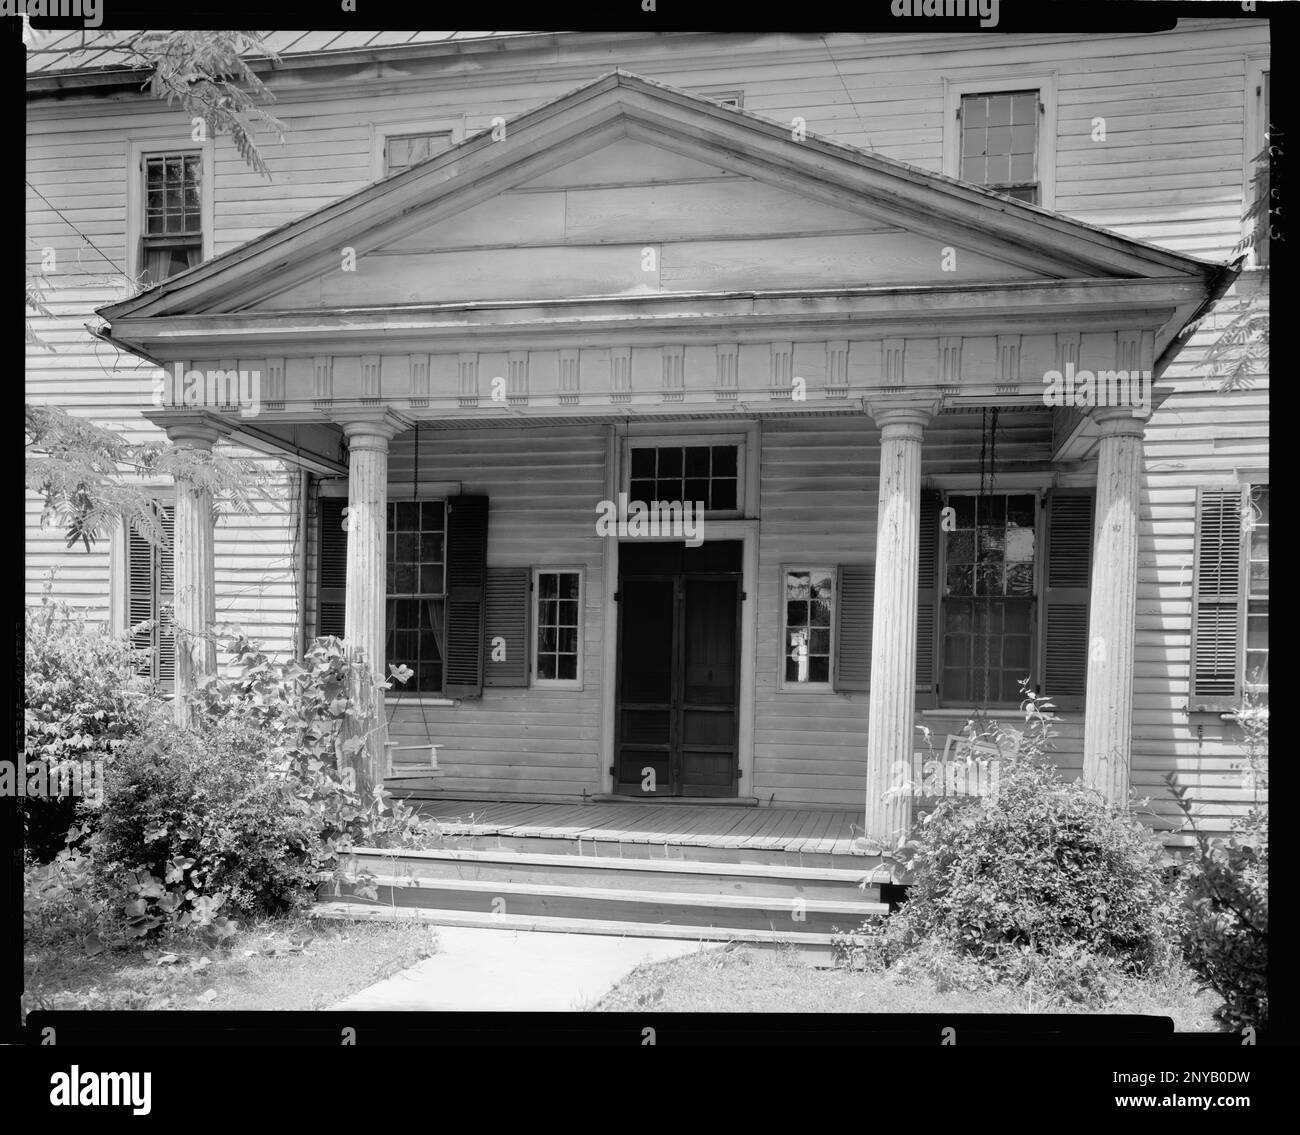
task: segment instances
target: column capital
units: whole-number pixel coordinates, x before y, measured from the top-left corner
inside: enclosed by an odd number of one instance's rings
[[[330,420],[340,426],[349,443],[350,448],[387,448],[387,443],[399,433],[404,432],[411,424],[408,419],[387,407],[367,407],[336,411],[330,414]]]
[[[906,435],[920,436],[920,432],[942,408],[943,398],[931,395],[924,396],[913,395],[889,395],[869,396],[864,399],[864,409],[882,431],[889,430],[893,436]]]
[[[1150,414],[1149,410],[1143,410],[1125,407],[1097,407],[1088,411],[1088,415],[1097,426],[1101,437],[1116,436],[1142,436]]]
[[[176,410],[147,411],[143,415],[155,425],[164,430],[169,441],[174,445],[203,450],[209,450],[222,437],[230,435],[233,431],[232,427],[217,415],[207,410]]]

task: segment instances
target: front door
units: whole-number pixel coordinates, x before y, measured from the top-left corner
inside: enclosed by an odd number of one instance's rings
[[[620,543],[618,685],[615,790],[630,795],[713,797],[738,795],[738,710],[742,544],[738,541],[715,541],[693,549],[679,542]]]

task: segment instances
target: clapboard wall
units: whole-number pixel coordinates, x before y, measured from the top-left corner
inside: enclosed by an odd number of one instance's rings
[[[936,171],[944,167],[945,81],[986,80],[993,89],[1050,76],[1055,104],[1055,209],[1130,236],[1210,259],[1229,259],[1240,234],[1248,160],[1259,147],[1252,77],[1269,49],[1267,23],[1247,20],[1182,20],[1174,31],[1149,36],[674,35],[607,39],[551,36],[539,50],[436,51],[401,63],[350,63],[346,85],[328,67],[285,69],[269,77],[286,130],[284,143],[263,149],[272,178],[252,173],[226,138],[215,139],[213,251],[223,252],[367,184],[372,176],[377,126],[426,122],[470,135],[618,66],[666,83],[720,94],[742,91],[745,110]],[[1267,376],[1249,390],[1221,394],[1199,365],[1232,292],[1163,378],[1174,391],[1147,428],[1138,593],[1133,782],[1168,813],[1163,774],[1175,770],[1189,785],[1207,826],[1221,827],[1244,807],[1234,727],[1185,712],[1189,663],[1195,489],[1257,478],[1267,468]],[[143,95],[63,95],[28,102],[27,263],[47,277],[51,315],[31,321],[50,349],[28,345],[27,398],[61,405],[137,439],[157,436],[138,411],[148,406],[153,372],[86,331],[93,309],[125,294],[127,155],[130,142],[186,146],[191,126],[184,116]],[[834,552],[796,504],[823,475],[828,509],[851,530],[869,533],[875,520],[871,434],[837,421],[765,426],[760,596],[770,610],[781,559],[797,544],[801,553]],[[796,695],[768,698],[777,657],[771,618],[760,628],[755,792],[778,801],[857,805],[864,698]],[[297,593],[294,564],[302,535],[295,482],[272,462],[275,490],[252,520],[228,518],[217,529],[218,609],[278,652],[291,650],[308,596]],[[530,540],[543,538],[526,513],[529,462],[561,461],[557,450],[524,454],[525,465],[512,463],[511,432],[447,434],[446,457],[430,458],[493,496],[523,527],[497,532],[488,556],[523,555]],[[591,685],[573,703],[574,725],[552,723],[554,696],[488,691],[520,725],[558,792],[591,785],[597,767],[595,693]],[[107,619],[115,583],[108,547],[66,550],[60,532],[39,526],[39,502],[27,497],[27,597],[34,601],[54,570],[53,593]],[[519,748],[520,727],[467,725],[449,784],[489,788],[514,782],[506,755]],[[588,570],[588,645],[599,651],[600,570]],[[555,434],[591,457],[599,448],[597,430]],[[600,555],[580,537],[560,549],[572,557]],[[578,507],[548,494],[543,511]],[[1097,119],[1105,119],[1105,141],[1097,140]]]

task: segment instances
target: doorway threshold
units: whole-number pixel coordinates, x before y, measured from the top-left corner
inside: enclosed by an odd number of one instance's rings
[[[693,797],[617,794],[601,793],[587,798],[597,803],[621,803],[663,805],[690,805],[755,807],[759,806],[759,798],[747,797]]]

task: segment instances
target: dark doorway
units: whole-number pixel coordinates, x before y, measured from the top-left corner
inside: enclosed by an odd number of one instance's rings
[[[639,796],[725,797],[738,795],[738,708],[743,544],[739,541],[715,541],[693,548],[677,542],[619,543],[619,616],[615,792]]]

